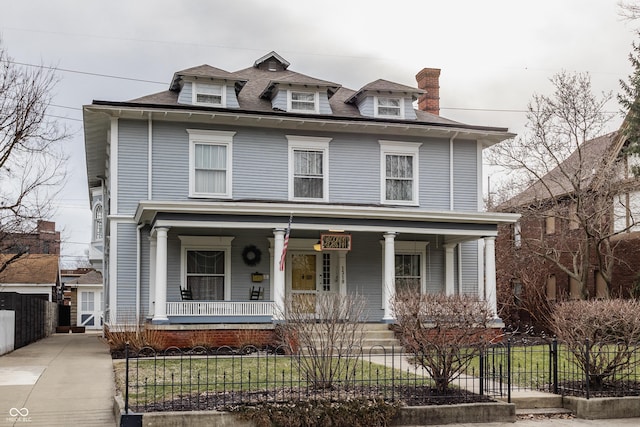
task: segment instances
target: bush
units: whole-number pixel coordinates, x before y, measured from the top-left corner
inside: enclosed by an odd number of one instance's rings
[[[613,380],[625,370],[634,369],[640,362],[640,358],[634,357],[640,338],[640,301],[634,300],[610,299],[612,300],[595,300],[573,301],[558,304],[554,309],[552,319],[553,327],[558,339],[566,343],[570,352],[574,355],[579,366],[583,373],[589,373],[589,385],[600,389],[605,382]]]
[[[116,353],[124,350],[127,342],[131,351],[137,352],[144,347],[150,347],[157,351],[163,349],[163,338],[158,330],[145,328],[144,325],[125,324],[104,325],[104,336],[106,341],[109,346],[112,353]]]
[[[396,331],[402,342],[406,352],[412,355],[412,360],[415,364],[424,368],[434,380],[438,393],[445,394],[450,383],[462,373],[490,340],[489,323],[492,317],[492,311],[487,303],[471,296],[459,295],[448,296],[443,294],[418,294],[414,292],[397,293],[393,306],[397,320]]]
[[[253,421],[257,427],[281,426],[294,427],[312,426],[316,427],[359,427],[388,426],[398,412],[399,405],[385,402],[381,399],[355,399],[341,402],[320,401],[300,402],[281,404],[267,404],[256,407],[240,407],[234,410],[244,418]]]

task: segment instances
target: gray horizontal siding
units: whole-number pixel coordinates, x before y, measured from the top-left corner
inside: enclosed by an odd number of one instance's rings
[[[192,104],[193,96],[193,86],[192,82],[184,82],[183,86],[178,96],[178,100],[177,102],[181,104]]]
[[[154,200],[187,200],[189,193],[189,139],[185,126],[171,123],[159,122],[153,122],[153,135],[152,184]]]
[[[458,211],[478,211],[478,157],[477,143],[474,141],[454,141],[453,150],[453,163],[454,175],[453,179],[454,185],[454,209]]]
[[[285,90],[281,90],[276,93],[276,94],[272,100],[272,108],[275,109],[283,111],[287,111],[287,91]]]
[[[368,117],[374,117],[374,98],[372,97],[366,97],[357,103],[358,108],[361,115]]]
[[[460,276],[461,277],[460,290],[461,293],[471,295],[477,295],[478,291],[478,245],[477,241],[471,241],[462,243],[460,252],[462,261],[462,268]]]
[[[431,293],[440,293],[445,291],[445,253],[441,243],[441,236],[429,236],[430,243],[426,249],[426,276],[425,280],[426,284],[426,292]]]
[[[148,196],[148,121],[119,120],[118,132],[118,214],[133,214],[140,200],[146,200]]]
[[[334,203],[369,203],[376,204],[380,202],[380,146],[377,139],[373,136],[364,139],[349,135],[345,136],[340,135],[332,140],[329,147],[329,191],[330,201]]]
[[[117,223],[117,232],[116,276],[117,298],[116,296],[117,305],[118,319],[132,322],[135,321],[136,283],[136,225],[128,223]]]
[[[189,200],[189,146],[187,128],[234,131],[232,164],[233,178],[232,198],[240,199],[286,201],[288,197],[288,143],[286,135],[316,136],[332,138],[329,144],[329,203],[355,203],[376,204],[380,202],[380,135],[355,135],[347,134],[303,133],[287,130],[199,126],[174,123],[153,122],[153,200]],[[419,153],[419,208],[427,210],[448,210],[450,205],[449,140],[443,139],[402,138],[401,141],[422,143]],[[455,210],[477,211],[477,154],[475,141],[454,141],[454,164]],[[128,161],[126,174],[131,174],[128,180],[134,188],[127,196],[126,208],[133,212],[138,200],[146,198],[146,164],[139,166],[135,161]],[[141,145],[134,157],[143,155]],[[146,126],[146,121],[139,126]]]
[[[319,114],[332,114],[332,110],[329,103],[327,91],[321,91],[319,94]]]
[[[248,199],[286,200],[288,196],[288,142],[285,136],[281,131],[269,130],[259,131],[242,129],[234,136],[233,147],[233,198]]]
[[[239,108],[239,104],[237,98],[237,96],[235,90],[235,86],[232,84],[227,84],[226,87],[226,108]]]
[[[360,295],[364,297],[366,302],[365,309],[366,321],[380,321],[384,314],[382,307],[382,246],[380,242],[383,236],[377,234],[353,233],[352,244],[352,251],[348,253],[346,258],[347,266],[347,293]]]
[[[449,210],[450,206],[450,160],[449,141],[444,139],[430,139],[423,142],[420,148],[419,157],[420,164],[419,171],[420,184],[419,185],[419,202],[421,208],[432,210]]]
[[[416,115],[411,98],[403,98],[404,104],[404,119],[409,120],[414,120],[416,119]]]

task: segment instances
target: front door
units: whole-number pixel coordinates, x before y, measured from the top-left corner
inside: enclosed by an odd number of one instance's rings
[[[319,256],[315,253],[291,253],[291,300],[294,307],[302,312],[312,314],[316,313],[316,297],[318,290],[318,266]]]

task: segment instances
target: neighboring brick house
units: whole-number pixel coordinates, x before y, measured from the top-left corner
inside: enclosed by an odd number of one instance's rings
[[[626,141],[622,132],[618,131],[585,142],[563,162],[534,184],[496,209],[502,212],[517,212],[522,214],[521,220],[513,224],[500,225],[496,242],[497,286],[505,298],[515,292],[516,300],[525,280],[538,283],[539,289],[549,300],[591,298],[606,298],[612,296],[628,297],[632,292],[637,281],[640,264],[640,222],[636,223],[640,217],[640,180],[630,171],[638,162],[637,157],[625,155]],[[585,210],[591,210],[603,232],[601,236],[610,235],[611,253],[603,246],[600,250],[591,244],[589,255],[583,259],[586,282],[584,290],[577,281],[555,264],[534,255],[528,248],[543,248],[559,258],[563,265],[572,266],[571,252],[577,252],[577,246],[581,240],[581,221],[577,220],[577,202],[580,198],[573,189],[578,187],[568,181],[575,178],[579,179],[580,185],[578,191],[592,192],[595,187],[604,195],[602,205],[595,202]],[[610,287],[605,279],[599,266],[598,255],[610,254],[612,261]],[[584,200],[596,200],[586,196]]]
[[[11,254],[23,253],[40,254],[51,254],[60,255],[60,247],[61,241],[60,236],[60,232],[55,230],[55,222],[50,221],[38,220],[34,231],[29,233],[5,233],[0,236],[0,253]]]
[[[321,293],[359,294],[366,299],[366,315],[369,322],[389,323],[395,321],[390,302],[397,288],[412,288],[417,291],[477,295],[495,305],[494,241],[499,223],[516,221],[517,215],[482,211],[482,150],[513,136],[507,129],[463,124],[439,116],[438,69],[426,69],[417,74],[418,88],[379,79],[353,91],[338,84],[291,71],[289,62],[273,51],[244,69],[232,73],[206,64],[175,73],[166,91],[125,102],[99,100],[83,107],[88,184],[94,216],[94,229],[90,261],[105,277],[106,322],[114,324],[147,321],[164,330],[217,329],[221,335],[239,323],[267,328],[280,321],[286,297],[311,302]]]

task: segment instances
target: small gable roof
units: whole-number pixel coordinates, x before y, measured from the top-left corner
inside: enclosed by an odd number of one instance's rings
[[[368,93],[393,94],[402,94],[411,95],[413,99],[425,93],[425,91],[420,89],[408,86],[382,79],[378,79],[365,85],[344,102],[351,103],[355,103],[364,95]]]
[[[98,285],[103,284],[103,280],[102,275],[100,272],[94,270],[80,276],[77,278],[68,282],[67,281],[67,285]]]
[[[210,79],[225,80],[235,82],[244,82],[244,80],[240,79],[233,73],[211,66],[206,64],[179,71],[174,74],[170,87],[170,90],[178,90],[180,86],[180,83],[184,77],[203,78]]]
[[[281,56],[274,51],[272,51],[258,59],[254,62],[254,67],[258,68],[260,65],[271,60],[274,60],[280,63],[282,67],[286,70],[289,66],[291,64],[287,61]]]
[[[51,254],[27,254],[12,262],[0,274],[0,283],[11,284],[57,284],[59,277],[59,256]],[[0,265],[14,256],[13,254],[0,254]]]

